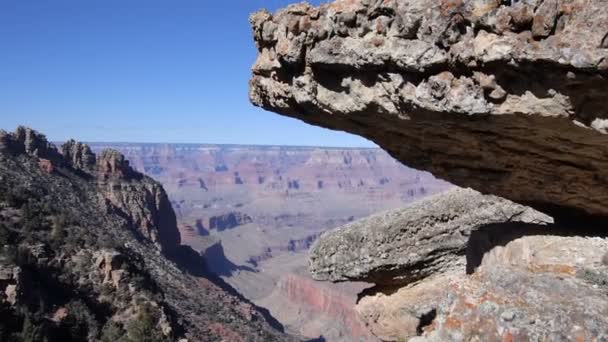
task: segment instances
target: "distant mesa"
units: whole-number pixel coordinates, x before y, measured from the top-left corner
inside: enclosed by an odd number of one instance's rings
[[[213,229],[218,231],[222,231],[235,228],[239,226],[247,224],[253,222],[252,218],[248,215],[240,212],[231,212],[222,215],[214,216],[210,217],[208,225],[209,229]]]

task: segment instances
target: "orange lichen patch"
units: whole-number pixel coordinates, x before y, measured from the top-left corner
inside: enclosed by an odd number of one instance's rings
[[[39,167],[45,172],[49,174],[53,173],[54,171],[54,167],[51,161],[47,159],[40,159],[38,163]]]
[[[532,265],[529,267],[530,271],[540,273],[540,272],[551,273],[562,275],[566,275],[573,276],[576,274],[576,270],[573,266],[565,265],[546,264],[544,265]]]
[[[503,334],[503,338],[502,341],[505,342],[513,342],[514,340],[513,334],[509,331],[507,331]]]
[[[466,301],[464,301],[463,305],[469,309],[475,309],[477,306],[477,304]]]
[[[356,0],[342,0],[340,1],[336,1],[328,5],[328,9],[334,10],[336,12],[356,12],[360,7],[361,6],[360,1]]]
[[[481,17],[498,7],[498,4],[499,3],[496,2],[492,3],[484,4],[480,6],[473,9],[472,14],[475,17]]]
[[[563,3],[560,8],[560,12],[566,15],[571,15],[569,14],[575,13],[584,9],[584,5],[582,3],[578,2],[579,3]]]
[[[576,342],[584,342],[586,341],[585,336],[585,334],[581,332],[582,333],[577,334],[576,338]]]
[[[480,304],[486,302],[493,302],[499,304],[503,304],[506,302],[503,298],[496,295],[490,292],[485,292],[479,299],[477,304],[479,305]]]
[[[461,0],[444,0],[440,5],[441,10],[444,15],[448,15],[453,9],[458,8],[458,7],[463,5],[463,1]]]
[[[460,329],[462,326],[462,322],[454,317],[450,316],[448,316],[444,324],[445,328],[450,329]]]

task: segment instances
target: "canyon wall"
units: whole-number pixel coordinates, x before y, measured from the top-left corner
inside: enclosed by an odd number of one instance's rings
[[[257,304],[266,308],[283,323],[288,331],[314,339],[321,337],[328,341],[371,341],[375,339],[357,316],[355,309],[355,296],[367,285],[343,286],[313,281],[307,270],[307,250],[323,232],[379,211],[398,208],[426,196],[440,192],[450,187],[448,183],[437,180],[428,174],[405,167],[378,148],[343,148],[174,144],[92,144],[93,151],[108,148],[117,149],[126,155],[135,169],[143,171],[163,183],[176,210],[182,241],[204,255],[209,268]]]
[[[297,339],[282,332],[283,328],[264,310],[259,309],[206,269],[200,254],[181,244],[175,215],[163,187],[154,180],[131,168],[122,154],[115,150],[107,150],[95,155],[87,145],[70,140],[58,149],[41,134],[29,128],[19,127],[14,133],[0,131],[0,340],[25,340],[82,341],[119,340],[140,341],[153,336],[155,341],[172,341],[184,339],[199,341],[229,340],[234,341],[288,341]]]

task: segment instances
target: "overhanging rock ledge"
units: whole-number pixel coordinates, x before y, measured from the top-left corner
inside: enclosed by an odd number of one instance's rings
[[[411,0],[407,1],[339,0],[316,8],[304,3],[293,5],[274,14],[262,11],[250,17],[259,53],[250,83],[250,99],[258,106],[323,127],[350,132],[369,138],[407,165],[428,171],[455,184],[494,194],[550,212],[557,218],[563,213],[608,214],[608,108],[605,104],[608,93],[608,7],[603,0],[534,0],[512,1],[480,0]]]

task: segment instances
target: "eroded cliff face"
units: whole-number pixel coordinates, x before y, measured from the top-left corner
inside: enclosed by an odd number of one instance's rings
[[[97,160],[97,183],[99,191],[106,203],[108,210],[128,218],[136,231],[143,237],[150,240],[162,250],[169,253],[175,250],[180,244],[180,236],[177,226],[176,216],[166,193],[161,184],[133,170],[122,154],[114,150],[104,150]]]
[[[250,84],[250,98],[255,105],[323,127],[351,132],[369,138],[407,165],[428,171],[455,184],[498,195],[545,210],[560,208],[597,215],[608,214],[606,186],[608,182],[608,138],[606,134],[608,112],[603,99],[608,89],[608,8],[602,0],[531,0],[519,1],[473,0],[401,1],[340,0],[315,8],[306,4],[292,5],[274,14],[262,11],[250,17],[259,53]],[[567,211],[551,210],[557,217]]]
[[[161,185],[132,169],[120,153],[109,150],[95,156],[87,145],[72,141],[67,142],[59,150],[41,134],[21,126],[13,134],[0,130],[0,340],[105,341],[142,341],[148,339],[156,341],[175,341],[184,338],[194,341],[288,341],[294,339],[280,332],[283,328],[262,310],[253,305],[220,279],[209,272],[199,254],[187,246],[180,246],[173,210]]]

